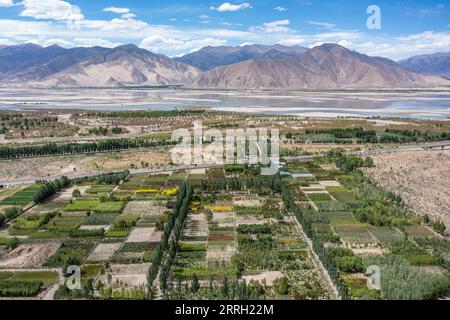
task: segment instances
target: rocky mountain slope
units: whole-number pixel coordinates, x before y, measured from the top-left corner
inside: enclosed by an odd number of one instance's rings
[[[57,46],[43,47],[32,44],[0,47],[0,86],[69,87],[109,87],[183,85],[196,88],[257,89],[327,89],[350,88],[404,88],[448,86],[450,81],[436,76],[426,75],[414,72],[389,59],[367,56],[335,44],[326,44],[309,49],[297,46],[289,47],[278,45],[271,46],[253,45],[238,47],[207,47],[195,53],[176,59],[150,52],[133,45],[126,45],[113,48],[96,47],[67,49]],[[444,64],[439,70],[449,66]]]
[[[450,52],[446,53],[439,53],[424,55],[415,56],[398,62],[401,65],[410,70],[420,73],[432,75],[436,75],[444,77],[450,80]]]
[[[45,48],[31,44],[0,48],[0,83],[36,85],[37,86],[76,87],[107,87],[130,86],[152,86],[182,84],[188,83],[200,73],[195,67],[179,62],[162,55],[157,55],[133,45],[120,46],[112,49],[99,47],[65,49],[58,46],[53,46]]]
[[[441,78],[426,76],[409,71],[391,60],[385,58],[371,57],[349,50],[336,44],[325,44],[308,50],[296,57],[284,59],[271,59],[251,60],[227,66],[218,67],[205,72],[194,80],[193,86],[204,88],[251,89],[319,89],[357,88],[389,88],[424,87],[444,85],[450,83]]]
[[[188,54],[176,59],[177,61],[187,63],[196,67],[203,71],[206,71],[219,66],[229,65],[248,60],[275,59],[279,59],[295,57],[306,51],[308,49],[298,46],[285,46],[277,44],[272,46],[262,45],[250,45],[234,47],[225,46],[213,47],[208,46],[203,48],[198,51]]]

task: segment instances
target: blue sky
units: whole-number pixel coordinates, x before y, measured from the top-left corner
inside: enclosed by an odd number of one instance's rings
[[[194,51],[206,45],[241,45],[249,43],[297,45],[311,47],[327,42],[334,42],[367,54],[399,59],[418,54],[450,50],[450,1],[412,1],[380,0],[366,1],[356,0],[337,1],[291,0],[280,1],[268,0],[217,1],[197,0],[132,0],[128,1],[120,0],[0,0],[0,45],[18,44],[28,42],[44,45],[58,44],[64,47],[101,45],[111,47],[122,44],[133,43],[154,52],[175,56]],[[381,9],[381,29],[368,30],[366,22],[369,15],[366,11],[368,6],[375,4]]]

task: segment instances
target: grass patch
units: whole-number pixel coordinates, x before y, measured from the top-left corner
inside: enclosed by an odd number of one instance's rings
[[[311,193],[306,195],[308,196],[308,197],[311,201],[316,202],[330,201],[334,200],[330,197],[330,195],[326,193]]]
[[[82,224],[85,225],[109,225],[113,223],[116,219],[119,214],[115,213],[93,213],[87,217],[83,222]]]
[[[64,209],[64,211],[91,211],[95,208],[100,204],[99,200],[76,199],[71,203],[67,205]]]

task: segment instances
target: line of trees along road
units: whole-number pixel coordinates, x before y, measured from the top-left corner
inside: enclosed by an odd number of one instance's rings
[[[193,193],[193,187],[183,183],[179,189],[176,202],[171,213],[169,214],[168,219],[164,226],[163,232],[160,243],[157,247],[150,267],[147,274],[147,282],[150,293],[153,289],[153,283],[157,276],[159,268],[166,254],[166,257],[164,263],[161,267],[160,278],[160,283],[161,289],[165,290],[171,266],[175,257],[179,239],[180,239],[185,219],[186,219]]]
[[[135,138],[133,139],[108,139],[95,142],[79,143],[64,143],[62,144],[50,143],[42,145],[31,145],[15,147],[4,147],[0,148],[0,159],[6,159],[43,156],[73,154],[90,153],[112,151],[156,147],[172,145],[178,143],[175,141],[159,139],[160,140],[144,139]]]

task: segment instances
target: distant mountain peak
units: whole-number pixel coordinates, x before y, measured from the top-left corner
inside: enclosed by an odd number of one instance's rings
[[[429,54],[414,56],[404,60],[398,62],[399,64],[408,69],[419,73],[431,75],[436,75],[444,77],[450,80],[450,52],[438,52],[440,53]]]
[[[207,71],[200,75],[194,82],[194,86],[202,88],[245,89],[328,89],[351,88],[388,88],[421,87],[446,85],[450,83],[440,78],[423,76],[407,70],[393,61],[385,58],[371,57],[348,49],[338,44],[326,43],[308,50],[301,54],[279,59],[275,56],[259,60],[245,61],[230,65],[218,67]]]
[[[221,46],[217,47],[207,46],[197,51],[183,56],[176,59],[178,61],[190,64],[198,68],[203,71],[209,70],[221,66],[229,65],[248,60],[257,60],[269,58],[275,58],[280,59],[294,57],[306,51],[308,49],[298,46],[286,46],[279,44],[271,45],[249,44],[250,45],[238,46]]]
[[[113,48],[94,47],[88,48],[80,47],[65,49],[57,45],[53,45],[45,48],[30,44],[20,46],[13,46],[0,48],[0,81],[8,84],[12,83],[43,86],[88,87],[150,86],[188,83],[199,74],[199,70],[194,67],[173,60],[166,56],[154,54],[133,44],[124,45]]]

